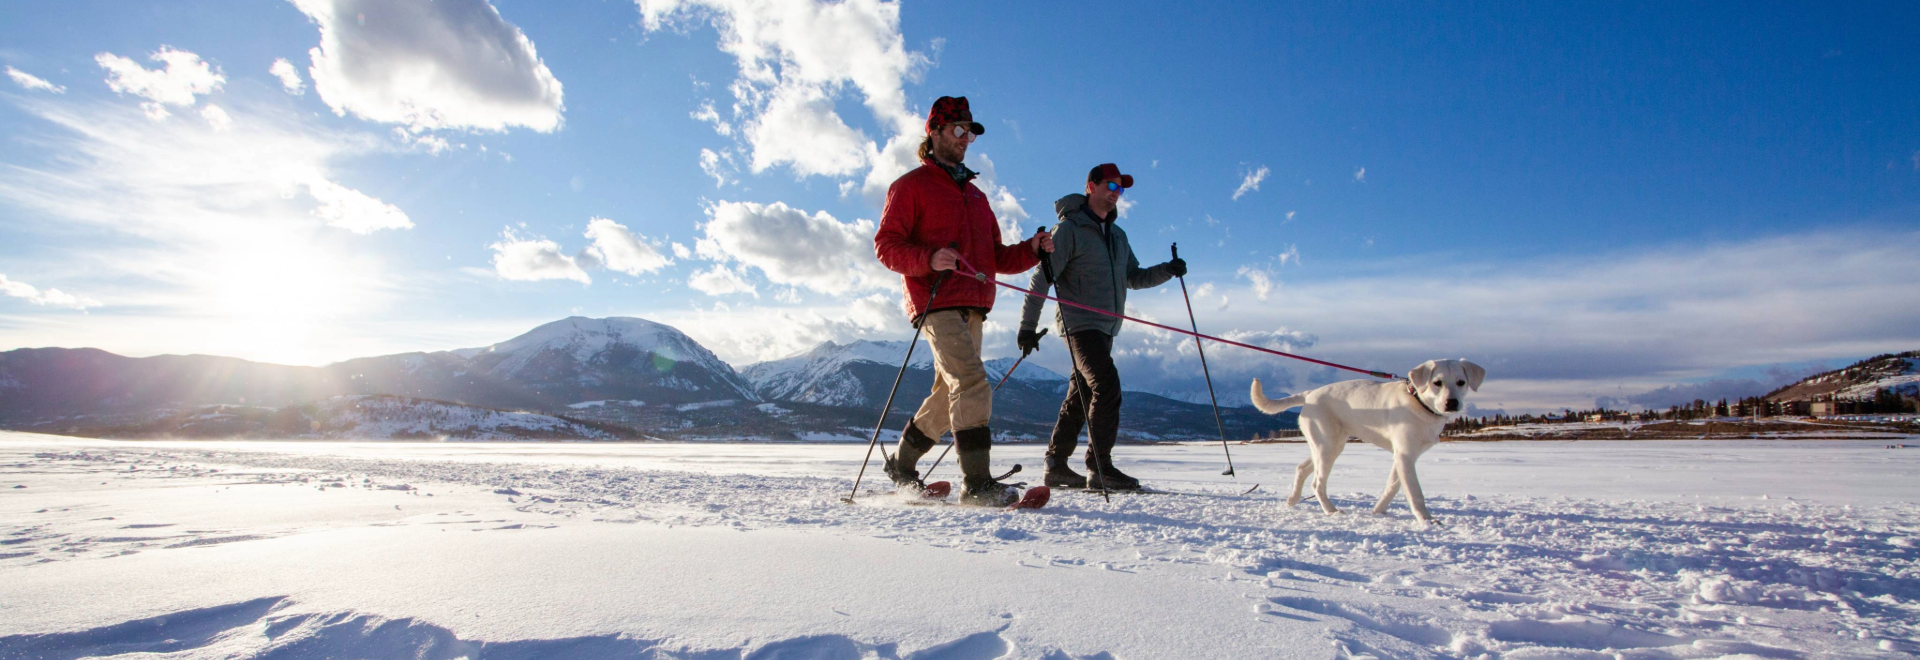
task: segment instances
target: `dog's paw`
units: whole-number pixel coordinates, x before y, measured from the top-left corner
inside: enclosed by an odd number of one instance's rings
[[[1448,526],[1444,522],[1436,518],[1430,517],[1421,519],[1421,521],[1426,527],[1433,528],[1442,528]]]
[[[1300,496],[1296,495],[1288,498],[1287,497],[1286,504],[1289,508],[1297,505],[1304,499]]]

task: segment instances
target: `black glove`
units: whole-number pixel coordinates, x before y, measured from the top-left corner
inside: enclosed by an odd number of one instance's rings
[[[1174,277],[1183,277],[1188,271],[1186,262],[1183,259],[1175,258],[1163,265],[1166,271]]]
[[[1030,329],[1022,329],[1018,332],[1017,341],[1017,345],[1021,349],[1023,357],[1027,354],[1036,351],[1040,348],[1040,339],[1049,331],[1046,329],[1041,329],[1036,332]]]

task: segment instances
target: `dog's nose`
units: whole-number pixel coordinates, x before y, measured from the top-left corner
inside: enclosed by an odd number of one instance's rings
[[[1446,400],[1445,409],[1448,412],[1458,412],[1460,408],[1459,399],[1450,398]]]

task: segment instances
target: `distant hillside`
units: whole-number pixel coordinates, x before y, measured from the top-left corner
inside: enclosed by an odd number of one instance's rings
[[[750,366],[742,374],[676,328],[643,319],[571,317],[540,326],[515,338],[486,347],[359,358],[321,367],[284,366],[202,355],[131,358],[96,349],[37,348],[0,352],[0,428],[107,437],[315,437],[610,440],[664,438],[700,439],[865,440],[897,372],[905,342],[825,343],[794,357]],[[995,395],[994,428],[999,438],[1037,440],[1048,436],[1066,384],[1065,376],[1028,363]],[[1217,438],[1210,407],[1129,391],[1123,401],[1123,435],[1137,440]],[[933,383],[930,352],[922,347],[903,381],[885,428],[897,433]],[[1268,417],[1246,407],[1221,409],[1229,438],[1248,438],[1295,425],[1293,413]],[[1007,357],[987,362],[995,381],[1013,362]]]
[[[906,342],[860,341],[844,344],[829,341],[794,356],[750,365],[741,371],[762,398],[786,406],[804,404],[841,411],[847,427],[869,429],[894,380],[907,349]],[[1136,440],[1218,439],[1221,426],[1230,438],[1250,438],[1297,426],[1297,413],[1291,411],[1270,417],[1249,407],[1221,407],[1221,424],[1216,427],[1211,405],[1178,400],[1148,392],[1126,391],[1122,399],[1122,438]],[[1051,431],[1068,384],[1068,377],[1027,361],[1019,366],[994,395],[993,427],[998,437],[1045,440]],[[896,431],[903,427],[931,388],[934,377],[930,352],[923,346],[914,352],[913,362],[905,374],[886,428]],[[998,383],[1017,360],[1011,357],[986,360],[989,383]]]
[[[1913,396],[1920,395],[1920,351],[1909,351],[1904,353],[1879,355],[1856,363],[1842,369],[1817,374],[1770,392],[1763,398],[1772,402],[1803,401],[1830,398],[1845,400],[1871,400],[1880,389],[1889,389],[1900,395]]]

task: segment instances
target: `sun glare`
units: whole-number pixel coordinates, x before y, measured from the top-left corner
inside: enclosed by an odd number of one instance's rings
[[[218,247],[206,272],[214,295],[208,301],[209,330],[224,354],[240,355],[270,362],[293,364],[315,364],[337,359],[328,348],[338,321],[363,309],[366,301],[360,263],[323,243],[286,230],[261,228],[233,236]]]

